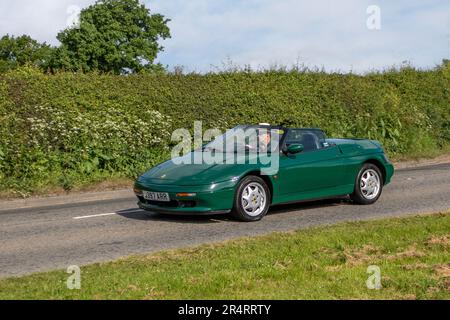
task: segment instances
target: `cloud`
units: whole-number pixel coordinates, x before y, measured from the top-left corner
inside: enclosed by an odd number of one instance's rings
[[[154,0],[144,1],[153,12],[161,13],[172,20],[170,23],[172,38],[163,42],[166,51],[161,53],[158,60],[170,66],[183,65],[193,71],[209,71],[213,65],[221,67],[228,59],[239,65],[250,65],[255,68],[266,67],[274,64],[290,66],[298,62],[333,70],[362,72],[367,70],[388,67],[406,60],[419,67],[432,67],[440,63],[443,58],[449,58],[450,40],[450,5],[448,1],[432,0],[425,2],[417,0],[378,1],[358,0],[335,1],[329,0],[301,1],[295,0]],[[68,17],[67,8],[73,4],[84,7],[94,2],[93,0],[43,0],[39,1],[25,0],[2,0],[0,7],[0,33],[29,34],[39,40],[56,44],[55,36],[59,30],[65,28]],[[381,8],[381,30],[368,30],[366,24],[368,16],[366,8],[374,4]]]
[[[40,41],[52,44],[57,44],[56,36],[58,32],[66,28],[71,15],[69,8],[74,5],[82,8],[95,2],[94,0],[41,0],[37,1],[29,0],[2,0],[0,3],[0,35],[8,34],[17,35],[27,34]]]
[[[194,69],[205,71],[212,65],[220,66],[227,58],[240,65],[249,64],[254,67],[266,67],[272,64],[291,65],[299,61],[310,66],[324,66],[327,70],[362,71],[390,66],[407,60],[420,67],[432,67],[448,55],[450,44],[448,36],[450,32],[450,3],[443,1],[428,1],[425,6],[422,1],[378,1],[381,12],[381,30],[377,31],[368,30],[366,24],[368,16],[365,9],[374,2],[357,0],[337,1],[326,0],[304,1],[289,0],[239,1],[220,1],[190,0],[187,5],[182,1],[159,0],[152,3],[155,8],[173,19],[171,24],[173,39],[165,41],[166,51],[160,58],[161,62],[171,65],[182,64]]]

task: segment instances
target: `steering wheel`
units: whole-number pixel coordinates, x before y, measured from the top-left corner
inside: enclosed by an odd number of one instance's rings
[[[256,148],[253,146],[249,144],[245,144],[239,143],[241,144],[236,144],[237,146],[237,150],[241,149],[243,147],[244,150],[247,151],[255,150]]]

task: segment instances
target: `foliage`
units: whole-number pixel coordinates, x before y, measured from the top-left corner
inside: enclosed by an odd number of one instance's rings
[[[289,71],[239,72],[200,75],[160,74],[142,74],[122,76],[100,74],[64,73],[45,75],[29,67],[9,72],[0,78],[0,190],[35,191],[51,186],[60,186],[69,189],[76,185],[117,177],[135,177],[146,169],[169,157],[170,133],[177,128],[193,129],[194,120],[203,120],[203,129],[215,127],[223,130],[237,124],[266,122],[301,127],[321,127],[332,137],[365,137],[380,140],[391,157],[429,156],[449,149],[450,141],[450,63],[431,71],[419,71],[409,68],[365,75]]]
[[[151,15],[149,10],[137,0],[99,0],[93,5],[81,11],[79,26],[70,27],[59,33],[57,37],[62,45],[58,48],[53,61],[53,68],[75,71],[87,71],[98,70],[104,72],[112,72],[116,74],[131,73],[147,70],[162,69],[160,65],[153,65],[154,60],[163,47],[158,44],[158,40],[169,38],[170,34],[167,24],[169,20],[158,14]]]
[[[0,73],[4,72],[11,69],[14,69],[20,66],[31,65],[38,67],[44,70],[48,69],[53,50],[50,46],[44,43],[42,44],[28,36],[24,35],[17,37],[6,35],[0,39]]]

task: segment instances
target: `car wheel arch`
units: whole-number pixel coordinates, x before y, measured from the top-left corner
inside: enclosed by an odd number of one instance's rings
[[[273,197],[273,184],[271,180],[268,175],[263,175],[260,170],[252,170],[243,174],[239,180],[239,182],[243,180],[245,177],[250,176],[256,176],[262,179],[266,184],[269,189],[270,193],[270,203],[272,203]]]
[[[379,160],[375,159],[367,159],[363,164],[369,163],[375,165],[380,171],[382,175],[383,182],[383,186],[386,182],[386,169],[382,163]]]

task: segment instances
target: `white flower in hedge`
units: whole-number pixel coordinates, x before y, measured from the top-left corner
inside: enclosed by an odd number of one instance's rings
[[[146,147],[158,144],[166,147],[170,137],[171,119],[155,110],[145,110],[141,114],[137,114],[112,108],[97,110],[79,110],[62,107],[46,106],[36,106],[37,116],[26,118],[29,130],[29,143],[37,147],[69,150],[84,148],[85,145],[99,145],[106,150],[113,149],[123,150],[144,151]]]

